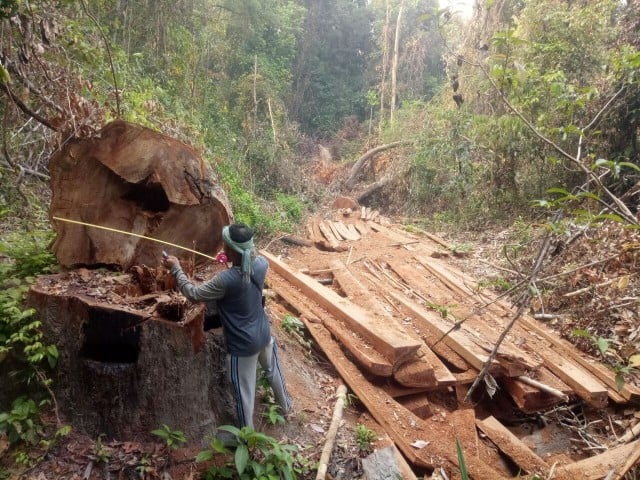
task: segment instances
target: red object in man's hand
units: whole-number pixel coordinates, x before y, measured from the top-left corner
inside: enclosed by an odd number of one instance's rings
[[[228,262],[228,258],[225,252],[220,252],[216,255],[215,259],[217,263],[223,264],[227,264]]]

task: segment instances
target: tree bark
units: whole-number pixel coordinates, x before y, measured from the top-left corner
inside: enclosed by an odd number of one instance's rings
[[[353,166],[350,172],[349,178],[346,180],[345,185],[348,188],[352,188],[355,184],[356,180],[364,165],[366,161],[381,152],[398,146],[411,144],[414,142],[405,140],[403,141],[399,141],[379,146],[368,151],[357,160]]]
[[[385,98],[386,80],[386,76],[388,68],[389,54],[388,37],[390,18],[390,6],[388,0],[386,1],[386,12],[385,23],[383,28],[382,43],[382,67],[380,87],[380,115],[378,129],[379,135],[381,135],[384,122]]]
[[[404,1],[401,1],[397,17],[395,35],[393,57],[393,61],[391,73],[392,77],[391,92],[390,117],[390,123],[393,124],[394,120],[394,112],[396,108],[397,84],[397,75],[399,52],[399,44],[402,13],[404,5]]]

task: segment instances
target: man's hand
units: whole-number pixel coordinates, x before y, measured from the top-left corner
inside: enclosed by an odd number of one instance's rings
[[[179,265],[179,263],[178,259],[174,256],[168,256],[164,257],[163,255],[163,258],[162,263],[164,267],[170,270],[173,266]]]

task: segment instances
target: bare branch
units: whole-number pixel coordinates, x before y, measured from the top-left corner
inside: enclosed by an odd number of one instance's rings
[[[9,87],[4,83],[0,83],[0,88],[19,109],[24,113],[50,129],[57,132],[59,130],[52,125],[49,121],[31,109],[26,105],[17,97],[13,93]]]

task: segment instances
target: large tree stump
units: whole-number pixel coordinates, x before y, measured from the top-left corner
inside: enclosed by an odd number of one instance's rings
[[[60,354],[54,386],[60,412],[74,428],[94,436],[105,434],[110,438],[129,439],[147,437],[163,424],[184,432],[189,440],[198,441],[213,433],[217,425],[233,421],[224,370],[224,351],[219,335],[203,333],[203,305],[191,305],[179,294],[171,290],[173,277],[159,265],[162,249],[183,258],[183,266],[201,281],[223,266],[196,264],[202,257],[143,238],[55,219],[59,218],[135,233],[212,255],[222,246],[221,229],[232,217],[227,198],[210,166],[189,146],[146,128],[119,121],[107,125],[96,138],[68,141],[50,161],[52,200],[49,214],[57,236],[52,248],[60,264],[70,270],[61,274],[41,277],[30,290],[28,302],[39,311],[47,341],[57,344]],[[192,320],[186,327],[177,323]]]
[[[95,437],[104,433],[108,438],[127,439],[149,439],[151,430],[165,424],[174,429],[183,431],[190,441],[198,441],[214,433],[216,426],[234,421],[224,372],[225,356],[220,335],[202,332],[202,307],[186,309],[182,319],[197,318],[185,328],[176,323],[177,318],[166,318],[154,313],[158,304],[149,295],[141,296],[139,304],[125,294],[134,283],[123,277],[97,271],[72,272],[40,277],[29,293],[28,302],[38,311],[46,338],[57,345],[60,353],[54,380],[54,388],[61,415],[76,429]]]
[[[221,227],[230,222],[231,214],[227,198],[211,168],[192,148],[178,141],[143,127],[117,121],[106,126],[97,138],[68,141],[52,158],[50,164],[52,198],[49,217],[58,217],[108,227],[158,239],[212,255],[221,245]],[[56,236],[53,251],[61,265],[68,267],[83,265],[116,265],[126,269],[135,264],[156,264],[163,249],[172,254],[181,254],[179,250],[133,236],[52,220]]]

